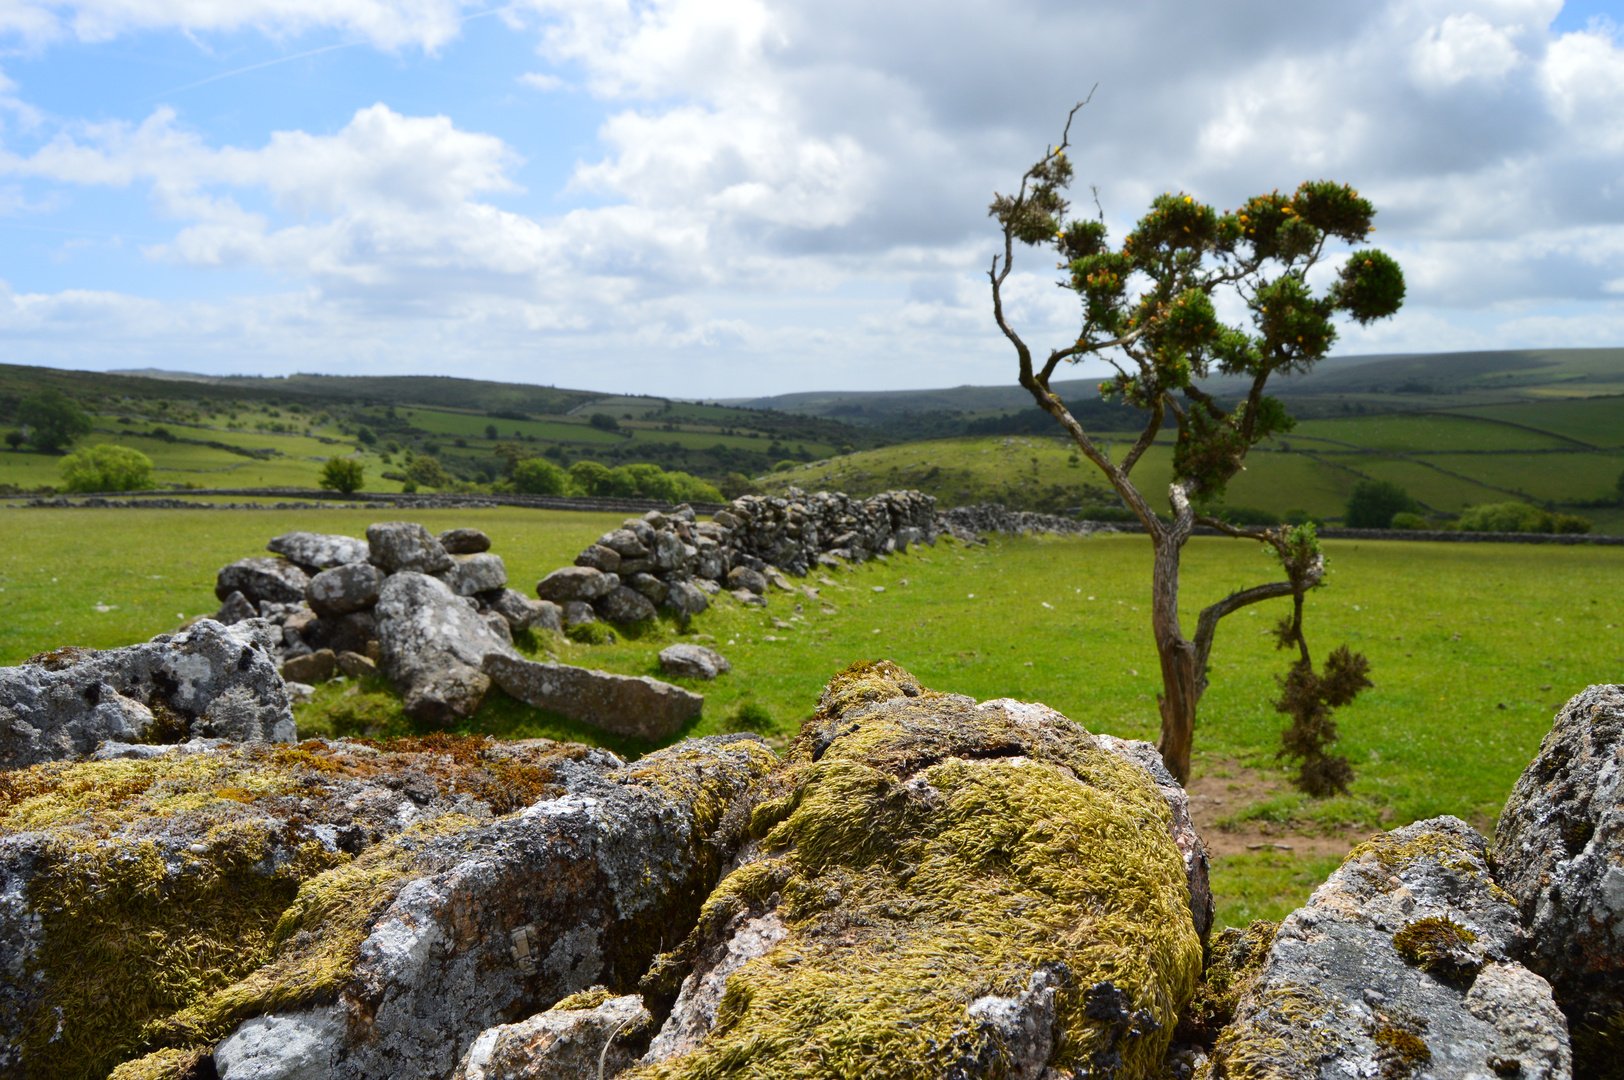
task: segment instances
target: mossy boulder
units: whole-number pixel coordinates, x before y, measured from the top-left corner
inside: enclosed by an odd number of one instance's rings
[[[364,741],[245,746],[135,760],[48,764],[0,775],[0,1028],[0,1074],[20,1077],[209,1076],[215,1047],[246,1023],[250,1030],[222,1057],[276,1075],[277,1053],[319,1059],[322,1076],[448,1077],[479,1030],[528,1015],[594,983],[630,990],[661,945],[684,935],[728,853],[710,843],[728,805],[777,762],[759,740],[731,736],[688,742],[629,766],[605,751],[540,740],[512,745],[450,735],[377,744]]]
[[[1524,933],[1508,897],[1490,878],[1486,841],[1460,819],[1443,816],[1384,833],[1356,848],[1308,901],[1279,924],[1261,966],[1246,962],[1234,1021],[1216,1037],[1210,1078],[1379,1077],[1392,1080],[1413,1076],[1450,1080],[1502,1076],[1563,1080],[1573,1076],[1566,1027],[1546,982],[1514,960],[1525,946]],[[1266,941],[1265,923],[1251,943],[1231,942],[1251,953]]]
[[[694,934],[655,963],[643,985],[648,1000],[678,1000],[640,1066],[620,1075],[635,1078],[818,1077],[926,1078],[1156,1075],[1180,1011],[1193,994],[1202,961],[1183,860],[1172,838],[1169,805],[1143,768],[1103,748],[1087,731],[1046,707],[931,692],[901,668],[886,662],[850,668],[833,679],[779,771],[757,788],[748,818],[730,822],[747,836],[743,858],[708,899]]]

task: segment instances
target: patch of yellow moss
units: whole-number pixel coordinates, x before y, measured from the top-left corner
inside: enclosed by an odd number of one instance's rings
[[[1071,979],[1056,995],[1058,1041],[1051,1062],[1062,1069],[1087,1064],[1092,1053],[1113,1048],[1123,1056],[1120,1080],[1156,1074],[1179,1011],[1192,996],[1200,968],[1201,948],[1191,922],[1183,863],[1170,838],[1167,804],[1136,767],[1099,749],[1082,728],[1036,731],[952,696],[930,693],[899,667],[882,661],[838,674],[750,820],[763,857],[728,876],[708,900],[693,938],[652,970],[648,988],[667,993],[685,958],[742,911],[760,912],[772,902],[791,935],[729,979],[715,1028],[700,1050],[663,1065],[632,1070],[627,1080],[855,1076],[905,1080],[940,1077],[982,1040],[965,1009],[980,996],[1022,994],[1036,967],[1062,964]],[[1153,1021],[1152,1030],[1123,1038],[1084,1011],[1088,988],[1108,980]]]
[[[164,1049],[121,1064],[109,1076],[109,1080],[200,1080],[206,1073],[203,1067],[204,1059],[209,1057],[209,1052],[201,1049],[190,1050]]]

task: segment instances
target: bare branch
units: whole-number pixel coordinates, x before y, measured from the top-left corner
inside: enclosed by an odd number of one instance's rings
[[[1163,401],[1159,398],[1153,407],[1151,417],[1146,427],[1125,457],[1121,466],[1124,475],[1128,474],[1143,454],[1153,442],[1160,429],[1165,415]]]

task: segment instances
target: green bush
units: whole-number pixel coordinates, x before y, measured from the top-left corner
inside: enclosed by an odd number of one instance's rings
[[[15,419],[28,433],[28,439],[38,449],[49,452],[63,448],[78,438],[91,433],[93,427],[91,418],[73,399],[54,389],[48,389],[23,400],[18,406]]]
[[[779,460],[773,467],[773,472],[782,472],[792,470],[798,463],[793,460]]]
[[[618,423],[613,416],[602,413],[595,413],[590,416],[589,425],[597,429],[608,431],[616,431],[619,427]]]
[[[435,457],[425,454],[414,457],[407,468],[406,474],[411,482],[418,486],[439,490],[451,487],[455,483]]]
[[[1401,530],[1425,530],[1429,528],[1429,524],[1426,518],[1416,513],[1406,511],[1394,514],[1389,528]]]
[[[595,621],[570,627],[565,631],[567,637],[578,643],[590,645],[614,644],[617,636],[605,623]]]
[[[1394,516],[1402,512],[1416,512],[1421,509],[1402,487],[1387,481],[1362,480],[1356,483],[1346,505],[1344,522],[1350,528],[1386,529],[1390,527]]]
[[[514,490],[522,494],[558,495],[567,493],[570,487],[570,476],[559,466],[542,458],[528,458],[520,461],[513,467],[512,484]]]
[[[364,485],[364,466],[360,461],[352,458],[332,457],[323,464],[319,479],[319,486],[324,489],[350,493],[360,490]]]
[[[570,479],[578,490],[583,494],[591,496],[605,496],[613,493],[609,490],[611,475],[611,470],[599,462],[587,460],[578,461],[568,469]]]
[[[1508,502],[1497,504],[1486,504],[1469,508],[1460,515],[1458,528],[1464,531],[1546,533],[1587,533],[1592,529],[1590,520],[1575,515],[1551,513],[1543,509],[1524,503]]]
[[[124,491],[152,488],[154,484],[152,461],[145,454],[130,448],[107,444],[101,444],[65,457],[60,466],[66,490],[77,492]]]

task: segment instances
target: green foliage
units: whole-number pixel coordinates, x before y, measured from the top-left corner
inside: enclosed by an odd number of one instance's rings
[[[589,422],[591,427],[605,431],[617,431],[619,427],[618,421],[611,415],[603,413],[595,413],[590,416]]]
[[[453,486],[454,482],[435,456],[427,454],[415,456],[405,470],[409,481],[419,487],[442,490]]]
[[[75,492],[98,492],[144,490],[155,486],[152,460],[140,451],[117,445],[100,444],[66,457],[59,463],[65,489]]]
[[[9,449],[16,452],[27,440],[26,436],[20,431],[16,430],[6,432],[5,441]]]
[[[93,426],[91,418],[74,399],[53,388],[49,388],[24,399],[17,408],[15,420],[28,431],[29,441],[38,449],[49,452],[63,448],[78,438],[90,434]]]
[[[755,485],[749,477],[737,472],[731,472],[724,475],[717,486],[723,499],[731,501],[745,495],[754,493],[756,489]]]
[[[512,467],[512,484],[515,491],[526,494],[559,495],[568,493],[571,483],[570,475],[557,465],[543,458],[531,457],[520,461]]]
[[[787,472],[797,467],[799,462],[787,459],[776,462],[773,467],[773,472]]]
[[[365,445],[370,446],[375,445],[378,440],[376,435],[370,428],[365,425],[361,425],[357,430],[356,436],[359,442]]]
[[[1485,532],[1568,533],[1588,533],[1592,526],[1588,520],[1575,515],[1552,513],[1525,503],[1509,502],[1474,506],[1463,511],[1456,525],[1462,531]]]
[[[582,645],[603,645],[614,644],[617,639],[613,630],[603,622],[595,621],[572,626],[566,629],[565,634],[570,640]]]
[[[592,461],[580,461],[570,468],[570,477],[581,494],[614,497],[640,497],[665,501],[673,504],[685,502],[723,502],[722,494],[714,485],[683,472],[668,472],[653,464],[634,464],[611,469]]]
[[[1398,530],[1425,530],[1429,528],[1429,522],[1423,515],[1406,511],[1395,514],[1390,523],[1389,527]]]
[[[1355,485],[1346,505],[1343,523],[1350,528],[1386,529],[1391,527],[1394,516],[1402,512],[1414,512],[1420,509],[1413,498],[1400,486],[1386,481],[1361,480]]]
[[[771,731],[774,726],[772,712],[764,705],[752,700],[741,703],[733,715],[731,727],[735,730],[762,733]]]
[[[318,482],[322,488],[351,494],[364,486],[364,464],[355,458],[335,457],[330,458],[324,463]]]
[[[1369,661],[1361,654],[1353,653],[1344,644],[1327,656],[1323,674],[1316,674],[1307,658],[1300,659],[1281,680],[1281,696],[1274,704],[1275,710],[1289,716],[1292,722],[1282,734],[1282,747],[1277,756],[1300,762],[1294,783],[1309,796],[1322,797],[1346,792],[1354,774],[1345,756],[1332,756],[1328,751],[1339,739],[1332,711],[1351,702],[1360,691],[1375,685],[1368,679]]]

